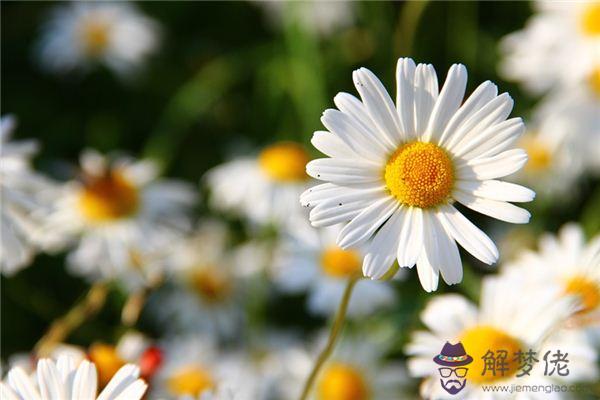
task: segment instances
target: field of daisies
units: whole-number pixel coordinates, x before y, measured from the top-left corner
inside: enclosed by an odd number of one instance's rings
[[[258,2],[2,2],[2,98],[0,131],[1,339],[0,394],[2,400],[98,399],[107,400],[174,399],[211,400],[600,399],[600,1],[574,2]]]

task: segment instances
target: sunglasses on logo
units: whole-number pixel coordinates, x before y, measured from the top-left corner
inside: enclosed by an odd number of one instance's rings
[[[457,377],[462,378],[466,376],[468,369],[469,368],[455,368],[441,367],[443,368],[438,368],[440,374],[443,378],[447,378],[451,376],[454,373]]]

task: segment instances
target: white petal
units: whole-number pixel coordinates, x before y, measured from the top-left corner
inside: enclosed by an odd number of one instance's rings
[[[424,248],[425,256],[429,263],[435,270],[439,270],[445,282],[451,285],[461,282],[463,274],[462,265],[457,246],[453,239],[445,230],[434,213],[428,212],[424,212],[424,219],[426,220],[424,238]]]
[[[479,157],[487,157],[492,156],[508,149],[525,132],[525,126],[521,118],[513,118],[489,127],[480,134],[468,142],[463,142],[453,150],[454,157],[462,157],[466,159],[471,159]]]
[[[0,399],[5,400],[22,400],[22,398],[18,396],[16,392],[7,384],[3,383],[5,382],[0,381]]]
[[[398,263],[400,267],[407,267],[411,268],[415,265],[423,247],[423,214],[422,209],[415,207],[410,207],[406,209],[405,216],[399,238],[399,243],[397,255]]]
[[[379,128],[388,138],[392,143],[398,143],[405,139],[402,134],[398,116],[395,106],[392,100],[383,85],[379,80],[372,72],[365,68],[361,68],[353,72],[353,78],[355,86],[361,97],[372,119]]]
[[[372,145],[376,146],[382,151],[387,152],[395,150],[396,146],[394,142],[390,141],[388,137],[380,131],[375,123],[371,118],[363,103],[354,96],[348,93],[340,92],[334,98],[334,102],[340,111],[349,116],[350,116],[354,123],[362,127],[362,131],[365,135],[365,140],[372,143]]]
[[[33,381],[29,377],[22,368],[18,367],[14,367],[9,371],[8,376],[8,380],[9,384],[17,393],[21,398],[28,400],[41,400],[40,396]]]
[[[467,80],[467,72],[465,67],[461,64],[453,64],[449,70],[446,80],[438,98],[432,110],[430,119],[423,137],[423,141],[437,141],[441,135],[450,119],[456,112],[460,106],[464,96]]]
[[[375,235],[366,252],[363,264],[363,274],[368,277],[374,279],[381,279],[389,270],[396,258],[398,246],[398,241],[405,213],[401,206],[381,228]]]
[[[377,182],[382,180],[380,166],[367,162],[354,159],[323,158],[310,161],[307,165],[306,170],[309,175],[317,179],[324,181],[329,181],[338,184],[348,184]]]
[[[462,180],[485,180],[503,177],[511,174],[521,169],[526,163],[528,159],[527,153],[522,149],[511,149],[503,152],[491,157],[480,158],[456,163],[456,171],[457,179]]]
[[[453,195],[455,199],[467,207],[473,210],[500,220],[512,223],[523,224],[528,222],[531,215],[527,210],[506,202],[479,198],[461,191],[457,189]]]
[[[415,71],[416,67],[414,61],[409,58],[400,58],[397,63],[396,74],[397,89],[396,100],[396,106],[400,120],[400,124],[402,127],[405,137],[410,138],[415,137],[416,133],[415,129],[414,112],[415,103],[414,102],[414,90]]]
[[[460,180],[456,182],[456,187],[462,191],[478,197],[494,200],[513,202],[531,202],[535,197],[535,192],[523,186],[507,182],[497,180],[473,181]]]
[[[432,65],[420,64],[416,66],[415,75],[415,130],[418,135],[422,135],[426,129],[434,106],[438,97],[438,82],[435,70]]]
[[[373,192],[384,192],[385,188],[382,184],[370,184],[346,186],[340,186],[330,183],[326,183],[311,187],[301,194],[300,199],[302,205],[307,207],[317,205],[326,201],[339,200],[344,202],[363,199],[363,196],[367,195]]]
[[[489,81],[485,81],[478,87],[474,91],[454,115],[447,124],[439,141],[440,145],[445,145],[446,139],[450,137],[455,133],[456,129],[460,126],[469,118],[483,106],[493,99],[497,94],[497,86]]]
[[[467,327],[476,322],[478,311],[476,306],[464,297],[456,294],[449,294],[445,295],[438,295],[428,302],[421,314],[421,319],[426,326],[432,331],[445,337],[451,338],[459,334]]]
[[[97,390],[97,373],[95,365],[89,361],[83,360],[80,364],[75,375],[72,390],[71,398],[74,399],[88,400],[88,399],[92,400],[96,398]]]
[[[311,142],[315,148],[324,154],[330,157],[341,158],[350,158],[357,157],[357,154],[345,143],[336,135],[327,131],[315,131],[313,135]]]
[[[490,238],[470,221],[452,205],[443,205],[436,214],[446,230],[463,248],[475,257],[487,264],[493,264],[498,260],[499,254],[498,249]]]
[[[147,389],[148,385],[142,380],[138,379],[127,387],[125,390],[116,397],[115,396],[115,400],[140,400],[143,396]]]
[[[37,365],[37,371],[38,383],[42,399],[47,400],[67,398],[64,388],[59,372],[54,362],[49,359],[40,359]]]
[[[376,201],[377,199],[382,197],[378,195],[373,198],[369,198],[361,200],[349,201],[343,203],[331,201],[321,203],[311,210],[310,215],[310,220],[313,226],[318,227],[331,226],[336,224],[350,221]]]
[[[139,376],[139,368],[136,366],[131,364],[127,364],[120,368],[100,394],[97,400],[113,400],[131,384],[136,381]]]
[[[338,245],[344,249],[358,245],[366,241],[390,216],[398,207],[400,203],[394,198],[390,196],[377,201],[364,210],[349,223],[343,227],[338,236],[337,241]]]

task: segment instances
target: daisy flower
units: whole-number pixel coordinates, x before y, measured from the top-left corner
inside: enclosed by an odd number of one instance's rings
[[[545,377],[535,373],[535,382],[527,381],[526,377],[516,377],[521,374],[518,361],[514,360],[514,353],[534,350],[539,356],[545,348],[546,341],[573,311],[574,307],[573,299],[565,297],[557,300],[557,287],[549,286],[533,291],[525,280],[490,277],[483,281],[479,308],[460,295],[453,294],[436,296],[426,307],[420,317],[428,330],[415,332],[405,351],[411,357],[407,363],[412,376],[422,377],[421,394],[424,398],[433,399],[451,398],[442,387],[438,370],[439,365],[434,361],[446,343],[456,344],[460,342],[472,360],[466,373],[466,385],[460,393],[460,398],[473,399],[485,399],[505,398],[506,394],[484,392],[483,385],[542,384],[552,383],[552,376]],[[488,350],[495,354],[507,353],[506,372],[493,374],[489,371],[485,372],[485,358]],[[562,352],[576,351],[569,343],[559,343],[559,348]],[[533,367],[543,369],[543,362]],[[582,367],[571,364],[570,369]],[[585,350],[594,352],[588,345]]]
[[[165,358],[164,364],[154,382],[152,397],[156,398],[209,400],[216,399],[257,400],[266,399],[262,382],[255,366],[240,353],[236,352],[219,353],[213,342],[208,337],[195,336],[173,338],[163,346]]]
[[[70,4],[56,7],[43,28],[43,33],[37,49],[42,67],[52,72],[64,73],[77,69],[87,69],[95,64],[103,64],[118,74],[124,76],[128,75],[135,71],[140,65],[156,48],[158,44],[159,28],[155,21],[141,14],[134,5],[126,3],[104,2],[74,2]]]
[[[600,234],[586,242],[584,234],[580,226],[573,222],[562,227],[557,236],[546,234],[540,239],[538,251],[529,250],[524,252],[513,262],[504,266],[503,271],[510,275],[518,276],[528,280],[531,287],[550,285],[559,285],[562,289],[560,295],[576,296],[579,300],[579,310],[575,315],[574,322],[599,324],[600,320]]]
[[[510,34],[503,41],[501,47],[505,57],[500,69],[501,73],[507,78],[521,82],[532,93],[541,93],[555,86],[568,85],[577,82],[587,81],[591,87],[599,87],[598,73],[600,66],[600,1],[562,2],[536,1],[537,13],[529,20],[524,30]]]
[[[308,152],[299,144],[291,142],[279,142],[266,147],[256,156],[235,159],[212,169],[206,174],[206,180],[211,193],[210,200],[210,206],[219,211],[235,212],[249,219],[252,223],[260,225],[276,224],[288,227],[292,224],[301,223],[305,218],[302,208],[293,206],[299,195],[308,187],[309,179],[304,169],[310,158]]]
[[[39,222],[34,214],[43,208],[47,208],[50,204],[49,199],[53,190],[55,190],[55,185],[45,178],[31,169],[30,162],[38,147],[36,141],[11,141],[10,138],[16,125],[16,119],[12,116],[5,116],[0,119],[0,190],[2,201],[0,209],[1,242],[0,251],[0,273],[10,276],[30,264],[38,246],[52,247],[50,237],[45,241],[36,235]]]
[[[274,262],[275,282],[281,291],[291,293],[299,293],[308,290],[307,306],[311,313],[319,315],[331,315],[335,313],[349,279],[358,275],[362,275],[362,265],[363,253],[357,249],[342,250],[335,242],[340,229],[336,226],[317,230],[310,228],[301,234],[297,231],[295,236],[290,236],[280,244],[280,248],[276,253]],[[360,280],[356,285],[348,307],[347,315],[351,318],[363,317],[370,314],[377,309],[393,303],[395,299],[395,293],[389,283],[376,282],[368,280]]]
[[[354,71],[353,79],[362,101],[346,93],[340,93],[333,99],[339,110],[331,109],[325,111],[321,120],[328,130],[315,132],[311,143],[328,157],[311,161],[307,166],[308,175],[326,182],[303,192],[301,203],[312,208],[309,219],[315,227],[346,223],[337,237],[337,243],[343,250],[367,243],[363,267],[364,275],[377,280],[384,276],[396,259],[401,267],[412,267],[416,263],[419,280],[426,291],[434,291],[438,285],[439,273],[449,285],[462,281],[462,266],[456,242],[482,262],[492,265],[498,258],[497,248],[488,236],[461,214],[455,206],[455,201],[475,211],[510,223],[528,223],[530,213],[509,203],[531,201],[535,194],[527,188],[497,179],[519,171],[527,161],[526,151],[512,147],[525,128],[520,118],[507,119],[514,103],[507,93],[498,95],[496,85],[488,81],[481,84],[463,104],[467,78],[466,68],[460,64],[451,66],[444,87],[438,93],[438,82],[432,65],[416,64],[411,59],[403,58],[398,61],[396,74],[397,84],[396,106],[374,73],[364,68]]]
[[[175,246],[170,257],[170,270],[173,274],[177,285],[157,292],[150,304],[154,314],[161,323],[168,324],[168,329],[175,331],[198,331],[209,332],[216,336],[230,336],[237,333],[243,318],[243,306],[240,300],[240,282],[236,273],[235,252],[228,248],[229,240],[227,226],[215,220],[200,221],[195,232]]]
[[[139,368],[133,365],[128,364],[119,369],[99,395],[97,395],[98,382],[95,364],[85,360],[79,362],[64,355],[56,362],[50,359],[41,359],[37,365],[37,374],[33,377],[28,376],[26,372],[19,367],[15,367],[9,371],[6,380],[0,383],[0,398],[8,400],[61,399],[70,400],[87,399],[108,400],[141,400],[147,388],[147,384],[139,378]]]
[[[76,244],[76,248],[69,254],[68,265],[74,273],[86,276],[92,280],[118,277],[130,289],[136,289],[162,274],[163,263],[159,262],[191,226],[187,213],[196,196],[190,185],[183,182],[157,179],[157,168],[151,161],[136,161],[122,156],[111,160],[93,151],[85,151],[81,158],[81,179],[66,183],[55,200],[55,206],[46,218],[45,230]]]
[[[410,398],[407,389],[408,377],[404,366],[396,361],[391,361],[386,359],[387,346],[383,343],[389,343],[389,340],[384,341],[372,338],[367,339],[353,335],[345,335],[339,343],[331,357],[324,365],[315,384],[315,388],[310,399],[319,400],[354,400]],[[301,392],[304,383],[314,364],[314,352],[304,346],[288,344],[269,355],[265,362],[267,370],[276,371],[278,377],[274,377],[279,398],[286,399],[296,399]],[[326,334],[318,337],[314,344],[321,348],[326,339]]]

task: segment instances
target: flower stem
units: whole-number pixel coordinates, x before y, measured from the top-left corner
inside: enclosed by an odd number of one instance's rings
[[[347,310],[352,291],[360,276],[354,276],[349,279],[332,325],[328,340],[326,345],[319,355],[305,384],[299,400],[306,400],[322,366],[327,361],[333,350],[344,324]]]
[[[91,286],[85,297],[78,302],[62,317],[54,321],[48,330],[35,346],[35,351],[38,356],[46,356],[50,354],[55,345],[64,341],[72,331],[80,326],[84,322],[99,311],[105,303],[108,292],[108,288],[106,282],[98,282]]]

